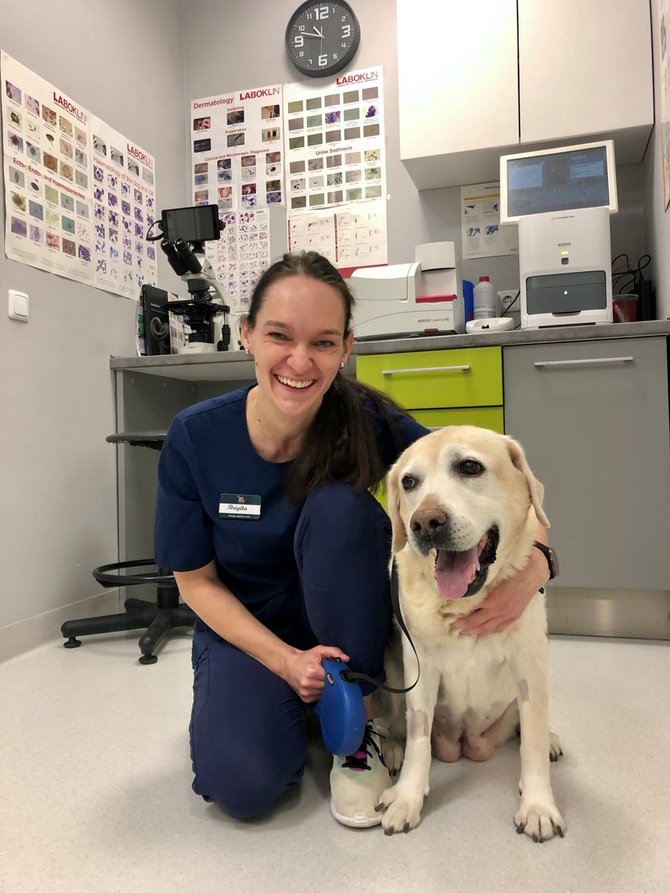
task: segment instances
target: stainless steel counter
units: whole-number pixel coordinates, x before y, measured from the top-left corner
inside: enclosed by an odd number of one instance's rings
[[[385,354],[413,351],[438,350],[499,345],[499,346],[611,339],[665,335],[670,335],[670,319],[643,322],[578,326],[561,326],[536,330],[527,329],[494,333],[449,335],[356,342],[347,367],[347,372],[354,373],[356,355]],[[170,355],[151,357],[112,357],[110,363],[112,371],[133,371],[170,378],[198,381],[245,381],[253,378],[253,361],[242,351]]]

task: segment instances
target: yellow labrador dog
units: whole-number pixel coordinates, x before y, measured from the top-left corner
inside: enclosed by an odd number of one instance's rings
[[[384,810],[382,824],[386,834],[409,830],[418,824],[424,799],[428,793],[431,752],[441,761],[453,762],[462,755],[474,760],[488,760],[494,748],[521,731],[521,803],[514,819],[517,830],[540,842],[564,833],[566,825],[555,804],[549,777],[549,762],[561,755],[560,743],[548,730],[548,646],[544,597],[538,592],[520,618],[503,632],[478,638],[451,632],[451,622],[481,605],[493,587],[523,567],[528,560],[538,522],[550,526],[542,508],[543,487],[531,472],[521,446],[512,439],[484,429],[462,426],[445,428],[421,439],[404,451],[388,475],[389,506],[402,612],[418,653],[421,671],[418,684],[406,695],[406,752],[398,783],[383,792],[378,809]],[[416,661],[405,636],[402,643],[406,687],[416,678]]]

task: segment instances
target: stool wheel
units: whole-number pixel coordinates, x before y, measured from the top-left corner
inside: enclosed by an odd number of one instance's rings
[[[67,641],[63,643],[63,647],[70,649],[80,647],[82,643],[72,635]]]

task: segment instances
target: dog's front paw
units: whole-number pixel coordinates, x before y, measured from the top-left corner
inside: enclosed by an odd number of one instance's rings
[[[567,829],[566,824],[552,799],[543,802],[539,800],[528,800],[524,798],[514,820],[516,828],[518,834],[525,833],[535,842],[543,842],[549,840],[556,835],[563,838]]]
[[[400,783],[393,787],[386,789],[380,797],[377,811],[385,811],[382,820],[382,826],[386,835],[402,832],[407,833],[419,824],[424,797],[420,794],[404,792]]]

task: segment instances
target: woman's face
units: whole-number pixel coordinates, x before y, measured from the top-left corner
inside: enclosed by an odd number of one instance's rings
[[[242,324],[242,337],[244,345],[255,358],[256,375],[262,399],[267,401],[284,416],[313,418],[342,363],[348,358],[353,342],[353,333],[344,336],[345,310],[343,298],[333,286],[307,276],[285,276],[275,281],[267,290],[254,327],[250,327],[245,320]]]

